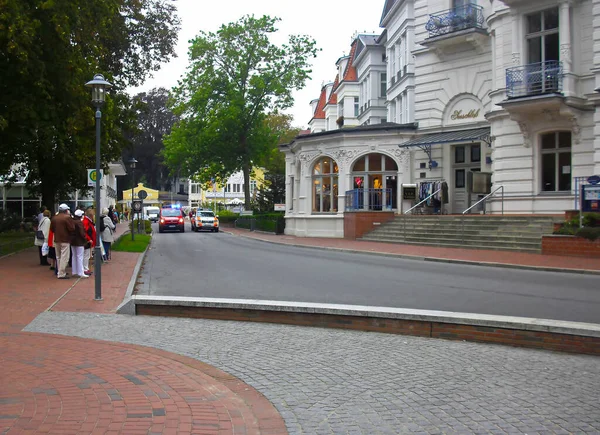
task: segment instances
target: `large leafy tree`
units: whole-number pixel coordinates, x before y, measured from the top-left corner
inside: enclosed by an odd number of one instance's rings
[[[169,171],[162,159],[161,153],[164,146],[163,139],[169,133],[177,118],[168,107],[168,101],[170,97],[169,91],[164,88],[155,88],[146,93],[137,94],[134,98],[134,106],[137,118],[137,125],[139,132],[132,137],[132,148],[124,152],[125,161],[132,155],[138,160],[136,172],[143,181],[150,187],[154,189],[160,189],[168,181]]]
[[[191,43],[189,51],[190,63],[186,75],[175,90],[174,110],[181,118],[165,142],[165,158],[171,169],[176,168],[188,176],[196,176],[200,182],[206,182],[213,178],[224,181],[232,172],[243,170],[246,207],[250,207],[249,179],[252,166],[263,158],[277,140],[277,133],[271,129],[266,121],[267,113],[290,107],[293,103],[292,91],[303,87],[311,71],[310,63],[317,53],[315,40],[306,36],[290,36],[288,42],[279,46],[271,42],[271,38],[276,31],[277,18],[246,16],[236,22],[222,25],[216,33],[201,32]]]
[[[125,87],[141,84],[160,64],[173,56],[179,24],[173,3],[167,0],[0,0],[0,129],[0,174],[6,173],[14,165],[29,173],[27,180],[32,191],[40,193],[45,204],[51,207],[57,197],[85,187],[85,167],[93,167],[95,154],[94,110],[90,105],[90,93],[83,85],[99,71],[115,85],[103,110],[102,158],[104,163],[119,157],[125,142],[125,131],[134,128],[135,117]]]
[[[257,206],[260,211],[268,211],[273,210],[274,204],[285,202],[285,155],[279,151],[279,145],[291,142],[300,132],[299,128],[292,127],[291,122],[293,117],[283,114],[275,113],[269,115],[265,121],[269,130],[275,134],[276,140],[273,145],[257,163],[265,170],[264,184],[260,189],[257,196]]]

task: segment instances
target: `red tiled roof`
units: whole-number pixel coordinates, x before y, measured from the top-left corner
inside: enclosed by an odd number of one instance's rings
[[[354,65],[354,61],[356,56],[356,50],[358,43],[358,38],[356,38],[352,44],[348,62],[345,69],[343,77],[343,81],[357,81],[358,78],[356,68]]]
[[[337,94],[335,93],[339,85],[339,76],[337,73],[333,84],[331,94],[327,104],[337,104]]]
[[[322,86],[321,92],[315,111],[313,115],[313,119],[325,119],[325,114],[324,110],[323,110],[326,104],[326,86]]]
[[[306,135],[311,134],[311,130],[309,129],[305,130],[303,130],[299,131],[298,135]]]

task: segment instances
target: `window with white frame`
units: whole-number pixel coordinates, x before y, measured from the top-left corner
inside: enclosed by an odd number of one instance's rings
[[[356,118],[359,114],[359,99],[358,97],[354,97],[354,115]]]
[[[338,117],[340,117],[344,116],[344,100],[345,99],[341,98],[338,104]]]
[[[553,60],[559,60],[559,15],[558,8],[553,8],[531,14],[526,16],[526,34],[527,56],[529,64],[543,62]]]
[[[250,180],[250,194],[252,194],[256,191],[257,185],[257,184],[256,180]]]
[[[329,157],[320,157],[313,167],[312,178],[313,194],[312,213],[326,213],[337,212],[338,206],[338,177],[339,171],[337,163]]]
[[[381,72],[380,75],[380,95],[378,95],[382,98],[385,98],[387,93],[387,75],[385,72]]]
[[[566,192],[571,190],[571,180],[572,176],[571,165],[571,132],[552,132],[540,135],[541,167],[541,190],[544,192]]]

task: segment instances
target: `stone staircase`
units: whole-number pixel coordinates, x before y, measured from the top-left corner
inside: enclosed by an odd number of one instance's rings
[[[401,243],[428,246],[451,247],[474,249],[488,249],[540,253],[542,235],[552,234],[555,218],[547,216],[509,216],[505,215],[431,216],[405,216],[401,215],[375,229],[371,232],[363,236],[361,240],[395,243]]]

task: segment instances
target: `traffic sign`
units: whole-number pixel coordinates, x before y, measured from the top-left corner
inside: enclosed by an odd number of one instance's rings
[[[132,205],[132,207],[133,211],[137,212],[141,212],[142,211],[142,207],[143,201],[139,200],[133,200]]]
[[[103,176],[103,172],[101,169],[97,178],[96,169],[87,169],[87,174],[88,186],[95,186],[96,180],[96,179],[101,180]]]

